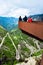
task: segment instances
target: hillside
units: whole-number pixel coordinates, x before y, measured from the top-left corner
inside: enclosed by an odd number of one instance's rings
[[[4,29],[1,25],[0,28],[0,43],[2,39],[5,35],[7,33],[6,29]]]
[[[0,36],[2,36],[4,38],[1,40],[2,42],[0,43],[0,59],[2,61],[2,65],[13,65],[14,64],[14,65],[19,62],[19,61],[16,61],[20,59],[20,62],[25,60],[25,58],[31,57],[30,56],[38,56],[38,55],[41,55],[43,51],[43,49],[40,48],[40,44],[43,44],[43,42],[40,41],[35,39],[21,32],[17,27],[15,30],[12,30],[11,32],[8,32],[6,30],[5,31],[3,27],[0,27],[0,32],[2,32],[2,35],[0,34]],[[3,33],[5,34],[3,35]],[[5,60],[5,59],[7,59]],[[37,51],[37,52],[36,51]],[[2,60],[1,59],[2,59]],[[4,60],[3,59],[4,59]],[[3,61],[2,60],[3,60]]]
[[[17,28],[18,20],[18,18],[12,17],[0,17],[0,25],[4,27],[5,29],[9,31],[13,29]]]

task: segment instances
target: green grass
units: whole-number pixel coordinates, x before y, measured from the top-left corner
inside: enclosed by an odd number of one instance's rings
[[[11,31],[13,32],[9,32],[10,35],[14,42],[14,43],[18,49],[18,44],[22,45],[21,47],[21,53],[25,58],[29,57],[30,53],[30,50],[28,48],[27,49],[25,45],[23,45],[22,44],[23,40],[28,44],[34,46],[36,48],[37,48],[32,39],[34,38],[31,39],[28,35],[27,35],[23,33],[18,29],[15,30]],[[13,59],[11,58],[15,59],[16,49],[15,51],[14,45],[13,47],[11,40],[7,37],[9,36],[7,36],[1,49],[0,50],[0,58],[2,58],[4,53],[5,56],[7,56],[7,58],[10,58]],[[0,27],[0,35],[2,38],[6,35],[7,31],[4,29]],[[37,52],[37,50],[33,55],[33,56],[37,56],[43,53],[43,49],[41,49],[41,50]],[[10,61],[6,62],[2,65],[11,65],[12,62]],[[14,65],[16,65],[16,63],[20,63],[18,61],[14,60]],[[5,48],[6,45],[7,48]],[[1,44],[1,40],[0,42]],[[29,39],[28,40],[28,38],[29,38]],[[22,42],[21,43],[21,41],[22,41]],[[40,42],[40,41],[39,40],[39,42]],[[42,43],[43,43],[43,42],[42,41]],[[26,53],[28,54],[25,54]]]
[[[34,53],[33,56],[37,56],[43,54],[43,49],[42,49],[39,51]]]
[[[4,37],[7,32],[1,25],[0,27],[0,36],[3,37]]]

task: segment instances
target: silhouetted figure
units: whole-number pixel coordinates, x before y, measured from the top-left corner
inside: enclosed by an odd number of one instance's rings
[[[23,21],[27,22],[27,17],[26,15],[23,19]]]
[[[21,15],[19,18],[19,21],[22,21]]]

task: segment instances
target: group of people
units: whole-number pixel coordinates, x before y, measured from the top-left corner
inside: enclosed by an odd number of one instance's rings
[[[27,16],[26,16],[22,19],[20,15],[19,20],[19,21],[30,22],[32,22],[32,18],[27,18]]]

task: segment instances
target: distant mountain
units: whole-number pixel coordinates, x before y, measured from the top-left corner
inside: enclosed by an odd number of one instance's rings
[[[4,27],[5,29],[9,31],[16,28],[18,23],[18,19],[13,17],[0,17],[0,25]]]
[[[28,16],[30,17],[35,21],[43,21],[43,14],[37,14],[36,15],[32,15]]]

